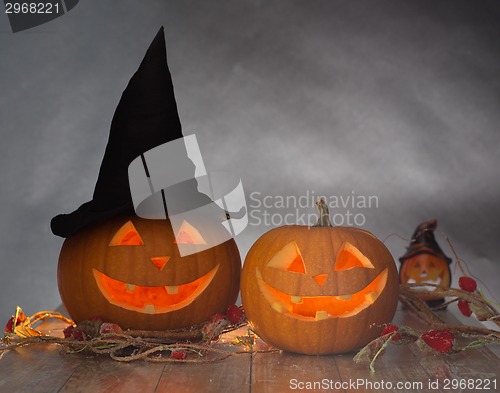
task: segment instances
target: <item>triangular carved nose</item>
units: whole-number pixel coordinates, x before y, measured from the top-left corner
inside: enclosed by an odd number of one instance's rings
[[[170,256],[167,256],[163,257],[152,257],[150,258],[151,260],[160,271],[162,270],[170,258]]]
[[[313,279],[317,282],[319,286],[323,286],[324,283],[327,277],[327,274],[321,274],[313,277]]]

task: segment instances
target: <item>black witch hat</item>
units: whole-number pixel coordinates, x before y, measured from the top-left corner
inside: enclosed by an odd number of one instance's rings
[[[63,237],[70,237],[83,227],[127,211],[133,212],[134,208],[129,185],[128,170],[129,164],[142,153],[162,144],[183,137],[180,120],[178,114],[171,77],[167,61],[163,26],[157,34],[146,53],[145,57],[123,93],[112,120],[109,138],[95,188],[92,200],[84,204],[72,213],[58,215],[51,220],[51,229],[54,234]]]
[[[423,253],[430,254],[445,260],[449,264],[453,261],[448,257],[446,256],[435,239],[434,232],[437,226],[437,219],[432,219],[418,225],[411,239],[411,241],[406,253],[399,259],[401,263],[410,258]]]

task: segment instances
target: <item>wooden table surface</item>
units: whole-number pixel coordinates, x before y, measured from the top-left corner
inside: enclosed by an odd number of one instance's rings
[[[383,358],[377,362],[375,373],[370,373],[368,365],[355,364],[352,359],[353,354],[330,356],[310,356],[279,352],[237,354],[221,362],[207,364],[149,363],[141,360],[130,363],[117,362],[106,357],[81,354],[66,354],[55,344],[39,344],[6,352],[0,362],[0,393],[79,392],[142,392],[173,392],[177,393],[192,392],[271,392],[275,393],[294,391],[365,392],[379,391],[384,392],[453,392],[500,391],[500,359],[486,347],[446,356],[423,355],[415,345],[399,346],[391,345]],[[399,309],[393,323],[427,329],[407,311]],[[452,389],[454,381],[460,379],[476,382],[481,379],[484,388],[489,383],[489,389]],[[308,382],[320,384],[319,389],[308,389]],[[446,310],[440,314],[446,319],[454,319]],[[219,345],[228,347],[227,343],[223,342]],[[449,381],[448,390],[444,384]],[[259,342],[261,348],[266,343]]]

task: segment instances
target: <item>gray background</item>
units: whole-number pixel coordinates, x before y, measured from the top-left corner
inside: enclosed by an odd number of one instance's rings
[[[469,267],[498,297],[500,213],[500,146],[500,1],[443,1],[399,0],[357,1],[267,1],[252,0],[112,1],[82,0],[71,12],[47,24],[12,35],[5,15],[0,15],[0,187],[0,324],[21,304],[28,314],[60,304],[56,280],[57,257],[63,240],[50,234],[49,221],[55,214],[72,211],[91,197],[108,136],[110,122],[120,96],[161,24],[165,26],[168,56],[185,134],[196,133],[208,170],[230,170],[242,178],[248,197],[252,191],[273,196],[304,195],[307,191],[327,195],[377,195],[378,207],[350,211],[365,214],[365,227],[383,239],[392,232],[408,238],[418,222],[436,217]],[[260,234],[271,228],[252,225],[237,239],[243,257]],[[408,241],[393,236],[386,241],[395,258],[403,254]],[[274,208],[267,212],[282,215],[294,209]],[[441,235],[437,237],[446,252],[451,254]]]

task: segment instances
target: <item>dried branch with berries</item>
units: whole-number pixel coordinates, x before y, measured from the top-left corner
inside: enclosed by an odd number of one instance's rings
[[[154,362],[211,362],[224,359],[238,352],[217,348],[213,344],[217,342],[218,338],[225,333],[235,330],[246,324],[246,318],[241,307],[232,304],[224,314],[218,313],[205,323],[188,329],[157,331],[131,330],[124,331],[116,324],[103,321],[98,317],[75,324],[59,312],[45,311],[27,317],[18,306],[15,314],[7,323],[4,329],[4,336],[0,344],[0,358],[5,351],[32,344],[45,343],[59,344],[70,353],[84,352],[107,355],[116,361],[127,362],[141,359]],[[69,325],[63,331],[64,337],[47,336],[35,328],[36,323],[49,318],[53,318],[61,320]],[[247,344],[255,338],[249,332],[247,336],[239,338],[238,342]]]
[[[382,332],[381,336],[372,341],[356,354],[354,361],[358,363],[370,363],[370,371],[374,371],[374,363],[383,356],[389,344],[402,345],[415,343],[425,354],[449,354],[471,349],[494,343],[500,344],[500,331],[474,326],[459,324],[449,324],[441,320],[435,311],[436,311],[456,302],[459,310],[464,316],[469,317],[473,315],[480,321],[491,321],[500,327],[500,314],[496,308],[497,305],[489,300],[478,290],[476,281],[471,277],[465,275],[459,278],[459,288],[447,288],[434,285],[435,289],[431,291],[422,288],[432,286],[428,284],[400,284],[400,301],[405,306],[421,320],[434,328],[420,333],[407,326],[399,327],[388,323]],[[422,298],[430,294],[452,299],[439,306],[431,308]],[[460,343],[457,338],[465,339],[465,345]]]

